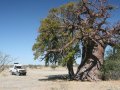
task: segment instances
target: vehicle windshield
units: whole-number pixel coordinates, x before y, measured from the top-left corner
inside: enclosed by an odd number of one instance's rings
[[[15,66],[15,68],[21,69],[23,67],[21,66]]]

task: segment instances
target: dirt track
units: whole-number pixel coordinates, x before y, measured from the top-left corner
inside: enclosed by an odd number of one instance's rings
[[[65,68],[57,68],[54,70],[50,68],[44,68],[40,69],[27,69],[28,73],[27,72],[27,76],[20,76],[10,75],[7,69],[6,71],[5,71],[0,74],[0,90],[120,90],[120,81],[107,81],[91,82],[85,82],[75,81],[59,80],[58,79],[54,80],[49,80],[48,77],[50,75],[56,75],[63,74],[67,74],[67,69]]]

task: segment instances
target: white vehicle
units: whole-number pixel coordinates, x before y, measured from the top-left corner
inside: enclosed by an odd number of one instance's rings
[[[14,63],[13,67],[9,69],[11,70],[9,70],[11,74],[11,75],[15,75],[19,76],[22,75],[26,75],[26,71],[22,66],[22,65],[18,63]]]

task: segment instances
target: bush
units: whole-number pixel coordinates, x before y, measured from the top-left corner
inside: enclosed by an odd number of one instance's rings
[[[14,60],[8,55],[4,54],[1,52],[0,53],[0,74],[4,69],[8,68],[8,64]]]
[[[54,70],[56,70],[54,69],[58,66],[53,64],[52,63],[51,68]]]
[[[119,53],[120,55],[119,50],[117,53],[111,54],[108,56],[104,62],[104,64],[101,70],[102,79],[105,80],[116,80],[120,79],[120,57]]]

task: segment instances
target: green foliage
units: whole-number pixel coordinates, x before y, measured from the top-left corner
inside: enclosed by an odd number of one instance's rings
[[[56,46],[57,38],[55,34],[55,31],[56,33],[59,28],[59,24],[60,24],[57,20],[53,20],[49,18],[47,18],[41,21],[41,25],[39,29],[39,33],[40,33],[36,40],[36,42],[33,46],[32,50],[35,51],[34,56],[35,54],[35,58],[33,59],[37,59],[39,56],[44,55],[44,54],[46,50],[51,48],[55,46]]]
[[[57,8],[53,8],[48,12],[53,13],[57,13],[58,11],[58,9]]]
[[[117,51],[115,53],[111,52],[106,59],[103,66],[101,72],[102,70],[102,76],[104,77],[101,77],[105,80],[112,79],[120,79],[120,48],[118,48],[114,51]]]
[[[63,66],[66,65],[67,62],[72,59],[73,63],[75,63],[75,59],[79,58],[81,55],[81,51],[79,47],[79,44],[75,45],[77,46],[71,48],[67,51],[69,51],[67,54],[67,56],[66,54],[62,61],[62,64]]]
[[[67,54],[69,55],[66,55],[64,59],[63,59],[61,63],[62,63],[63,66],[66,65],[67,62],[71,59],[74,61],[75,50],[72,50],[72,51]]]
[[[40,33],[42,31],[52,30],[55,30],[59,28],[59,22],[55,20],[49,18],[45,18],[47,19],[42,20],[40,29]]]

